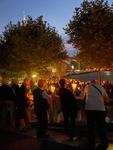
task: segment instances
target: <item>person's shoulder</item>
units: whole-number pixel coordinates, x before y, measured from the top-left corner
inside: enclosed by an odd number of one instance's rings
[[[65,89],[65,93],[67,93],[69,95],[73,95],[73,93],[70,89],[66,88]]]
[[[102,85],[101,88],[102,92],[106,93],[107,94],[105,89]]]
[[[89,84],[85,86],[85,89],[88,89],[92,87],[93,86]]]
[[[96,84],[97,87],[103,90],[105,90],[105,89],[102,85]]]
[[[40,91],[40,90],[37,86],[33,91],[33,93],[37,93],[36,92]]]
[[[71,92],[71,90],[67,88],[64,88],[65,91],[70,92]]]

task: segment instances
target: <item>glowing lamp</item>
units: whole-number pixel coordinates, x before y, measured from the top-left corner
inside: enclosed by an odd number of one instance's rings
[[[55,87],[53,86],[51,86],[50,89],[53,94],[55,91]]]
[[[76,83],[72,83],[72,87],[73,91],[76,89],[77,85]]]
[[[37,76],[38,75],[34,74],[33,73],[32,78],[36,78]]]

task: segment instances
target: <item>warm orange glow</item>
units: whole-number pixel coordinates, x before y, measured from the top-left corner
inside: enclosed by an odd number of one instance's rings
[[[76,90],[77,84],[76,83],[72,83],[72,88],[75,92],[75,88]]]
[[[29,91],[27,94],[27,99],[28,97],[29,101],[33,101],[33,96]]]
[[[50,89],[53,94],[55,91],[55,87],[54,86],[50,86]]]

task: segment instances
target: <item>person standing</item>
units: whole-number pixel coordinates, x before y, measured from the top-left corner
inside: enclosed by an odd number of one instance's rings
[[[45,81],[46,80],[40,79],[39,79],[38,83],[38,87],[34,89],[33,93],[34,105],[34,111],[37,117],[38,122],[37,127],[37,138],[41,138],[46,136],[47,134],[46,135],[47,131],[48,120],[47,116],[48,104],[48,98],[50,97],[46,92],[44,89]]]
[[[2,116],[3,122],[2,120],[3,126],[4,128],[8,128],[9,130],[13,130],[15,127],[15,100],[14,98],[15,96],[13,92],[11,87],[8,85],[8,81],[7,79],[3,79],[2,84],[0,88],[0,98],[1,100],[3,105],[1,106],[3,106],[2,111]]]
[[[28,124],[29,122],[27,113],[26,109],[27,110],[29,104],[29,100],[27,96],[28,90],[29,90],[27,86],[27,85],[30,81],[30,79],[26,78],[25,77],[24,81],[19,90],[19,99],[18,103],[17,116],[19,120],[19,130],[22,132],[26,132],[28,128]]]
[[[19,104],[18,106],[19,102],[20,90],[19,84],[19,80],[17,78],[13,78],[15,79],[12,79],[11,86],[14,96],[15,108],[15,127],[17,128],[19,124],[18,123],[18,119],[17,114],[18,112],[18,108]]]
[[[99,150],[107,150],[108,144],[106,132],[106,121],[105,123],[106,111],[105,105],[104,103],[109,101],[107,94],[105,90],[102,86],[98,85],[94,79],[93,81],[92,79],[91,84],[87,85],[84,90],[85,104],[85,109],[87,121],[88,132],[89,146],[91,150],[95,150],[96,149],[95,136],[95,123],[96,123],[98,130],[100,141],[101,143],[99,145]]]
[[[64,125],[66,134],[70,136],[70,139],[71,137],[74,141],[75,140],[78,138],[74,135],[76,135],[76,131],[75,133],[76,129],[75,124],[76,114],[77,110],[76,109],[76,101],[73,93],[71,92],[73,91],[71,91],[64,86],[66,86],[66,82],[65,79],[61,79],[59,82],[60,86],[59,93],[61,104],[61,108],[63,115],[64,121]]]

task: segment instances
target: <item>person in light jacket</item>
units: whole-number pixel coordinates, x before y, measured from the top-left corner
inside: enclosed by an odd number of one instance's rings
[[[87,121],[88,131],[89,146],[91,150],[95,150],[96,149],[95,134],[95,122],[97,126],[100,139],[99,150],[107,150],[108,144],[108,142],[106,132],[106,124],[105,120],[106,114],[105,102],[109,102],[109,100],[107,94],[105,90],[102,86],[98,85],[95,80],[92,80],[91,83],[92,84],[86,85],[84,92],[85,102],[85,109]]]

